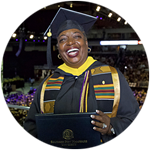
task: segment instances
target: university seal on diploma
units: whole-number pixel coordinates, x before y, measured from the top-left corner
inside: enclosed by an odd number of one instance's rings
[[[67,130],[64,130],[63,134],[63,138],[66,140],[70,140],[74,138],[73,131],[69,129],[65,129]]]

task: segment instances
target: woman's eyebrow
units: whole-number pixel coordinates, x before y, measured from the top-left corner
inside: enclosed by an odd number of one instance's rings
[[[58,36],[58,39],[62,37],[63,36],[68,36],[65,34],[61,34],[63,35]],[[77,31],[75,32],[73,32],[73,34],[80,33],[78,34],[83,34]]]
[[[63,36],[65,36],[67,35],[63,34],[58,37],[59,38]]]
[[[74,34],[78,33],[81,34],[81,33],[77,31],[72,34]]]

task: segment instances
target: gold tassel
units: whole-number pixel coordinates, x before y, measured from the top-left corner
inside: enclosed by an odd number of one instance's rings
[[[51,29],[49,29],[49,32],[47,34],[48,37],[51,37],[52,36]]]
[[[86,95],[85,104],[85,112],[87,112],[87,103],[88,93],[89,87],[89,83],[87,83]]]

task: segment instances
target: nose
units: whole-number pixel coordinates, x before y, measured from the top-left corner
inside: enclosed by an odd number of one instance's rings
[[[69,39],[68,37],[67,44],[69,45],[73,45],[75,42],[74,38],[70,37]]]

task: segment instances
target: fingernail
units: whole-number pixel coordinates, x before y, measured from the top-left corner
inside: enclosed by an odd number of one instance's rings
[[[98,113],[101,111],[97,110],[95,111]]]
[[[91,118],[94,118],[96,116],[92,115],[91,114]]]
[[[94,130],[96,130],[96,127],[93,127]]]
[[[95,121],[92,120],[91,123],[94,124],[95,124]]]

